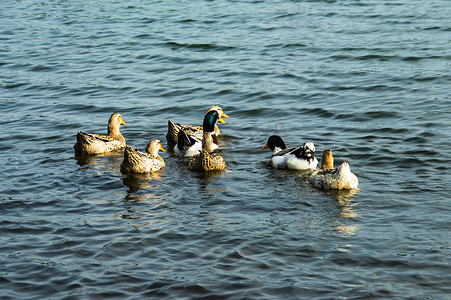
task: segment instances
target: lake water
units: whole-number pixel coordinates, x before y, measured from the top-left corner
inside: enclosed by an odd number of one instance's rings
[[[451,299],[451,205],[450,201],[451,127],[451,6],[448,0],[426,1],[395,0],[329,1],[203,1],[84,0],[58,1],[11,0],[0,3],[0,158],[3,163],[0,190],[0,299],[160,298],[175,299],[368,299]],[[128,144],[143,150],[148,140],[158,137],[166,149],[167,120],[201,125],[205,109],[216,103],[231,117],[222,125],[221,152],[227,163],[227,171],[207,174],[189,172],[184,161],[167,152],[162,154],[167,168],[153,175],[125,176],[119,172],[122,151],[76,160],[72,147],[78,130],[105,134],[107,118],[117,110],[128,125],[120,128]],[[290,147],[309,141],[315,142],[318,159],[324,149],[332,149],[337,165],[346,160],[359,178],[359,191],[326,192],[310,188],[303,172],[270,169],[264,163],[271,153],[260,149],[271,134],[279,134]]]

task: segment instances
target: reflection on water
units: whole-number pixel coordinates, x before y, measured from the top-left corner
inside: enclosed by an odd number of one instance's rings
[[[160,172],[152,173],[134,174],[130,174],[124,175],[123,180],[123,184],[129,188],[128,193],[125,199],[128,200],[136,196],[129,194],[137,193],[141,189],[150,188],[154,181],[161,181],[164,174],[161,170]],[[158,187],[163,185],[158,185]],[[157,187],[152,188],[154,189]]]
[[[98,171],[95,175],[99,175],[103,173],[107,170],[108,171],[115,171],[119,170],[120,164],[123,159],[123,150],[117,150],[102,154],[90,155],[78,157],[75,157],[77,164],[86,169],[94,169]]]
[[[166,219],[163,218],[167,212],[163,211],[154,213],[133,208],[128,208],[126,213],[118,215],[118,218],[123,218],[121,219],[127,220],[129,225],[135,228],[145,227],[149,226],[155,230],[161,230],[161,232],[169,231],[169,225],[173,219],[172,218]],[[157,202],[157,205],[150,209],[154,209],[159,206]]]
[[[359,227],[358,225],[351,225],[339,224],[341,225],[334,226],[334,230],[344,236],[348,236],[353,235],[355,234]]]
[[[216,181],[215,179],[219,179],[220,178],[224,171],[210,171],[208,172],[196,172],[196,176],[198,185],[199,192],[203,195],[206,195],[206,198],[213,198],[216,194],[224,192],[227,190],[225,187],[215,188],[209,188],[210,184]]]
[[[162,181],[164,174],[164,170],[155,173],[135,174],[122,175],[119,170],[123,157],[123,150],[118,150],[110,153],[80,157],[76,158],[77,164],[87,170],[95,170],[94,176],[110,173],[108,177],[114,182],[117,181],[113,178],[122,179],[123,184],[129,189],[124,193],[116,193],[115,195],[120,197],[120,199],[99,199],[88,201],[92,204],[101,205],[110,202],[114,202],[124,200],[124,211],[113,215],[108,215],[92,218],[88,223],[92,224],[100,222],[107,222],[115,219],[126,220],[129,225],[133,227],[139,227],[150,226],[154,229],[160,230],[166,228],[171,219],[166,217],[167,209],[165,208],[168,203],[166,200],[167,194],[160,192],[165,187]]]
[[[224,216],[221,205],[216,200],[223,193],[227,191],[227,189],[221,180],[227,171],[213,171],[205,172],[199,171],[201,172],[192,172],[192,175],[195,180],[195,184],[191,187],[198,190],[185,196],[188,203],[195,203],[200,208],[197,210],[192,212],[193,224],[205,226],[205,231],[223,231],[225,226],[224,223]]]
[[[92,155],[77,157],[75,157],[75,159],[78,165],[83,166],[88,166],[85,168],[95,168],[96,162],[96,158],[103,156],[103,155],[98,154],[100,155]]]
[[[307,172],[301,172],[296,175],[300,177],[296,181],[296,185],[300,191],[311,193],[315,192],[323,193],[331,198],[336,202],[336,206],[338,210],[335,221],[333,226],[333,231],[339,233],[340,235],[347,236],[355,234],[359,227],[358,225],[350,224],[348,223],[354,221],[350,219],[357,217],[358,213],[356,209],[357,202],[353,202],[353,198],[359,191],[359,189],[339,190],[319,190],[315,189],[308,184],[307,180],[309,173]]]
[[[166,218],[167,211],[166,207],[168,203],[166,199],[168,195],[160,192],[164,186],[162,183],[162,179],[164,175],[163,171],[154,173],[134,174],[123,175],[123,184],[129,188],[129,189],[123,199],[125,200],[125,213],[121,213],[118,217],[128,221],[128,224],[136,228],[150,226],[156,230],[161,230],[167,227],[173,218]]]
[[[357,215],[353,213],[345,213],[349,209],[352,211],[351,207],[355,205],[355,203],[351,204],[353,198],[352,197],[360,190],[356,189],[351,189],[349,190],[330,190],[324,191],[325,194],[330,196],[334,198],[337,202],[337,208],[341,209],[342,213],[341,212],[341,217],[345,218],[349,217],[353,217]]]
[[[289,1],[279,1],[277,6],[268,1],[212,1],[153,1],[151,7],[144,1],[82,1],[22,1],[2,6],[2,20],[9,25],[2,29],[2,81],[0,92],[3,126],[0,132],[0,154],[5,164],[0,200],[3,209],[1,252],[4,256],[0,278],[3,298],[82,298],[88,295],[97,298],[157,295],[161,298],[300,298],[413,298],[449,298],[449,194],[446,176],[449,164],[449,119],[451,104],[449,94],[449,55],[442,45],[449,39],[449,1]],[[161,173],[127,177],[119,172],[123,151],[73,159],[76,128],[90,127],[105,131],[105,113],[122,112],[128,124],[122,131],[127,141],[139,144],[154,135],[164,143],[168,119],[187,124],[202,125],[205,108],[218,103],[230,117],[221,127],[220,145],[229,171],[198,173],[188,171],[185,160],[168,153],[162,154],[168,166]],[[274,170],[263,164],[271,154],[260,149],[272,133],[283,137],[289,148],[311,140],[319,150],[332,147],[339,161],[348,160],[353,171],[363,179],[360,191],[319,191],[297,178],[303,172]]]
[[[345,223],[352,220],[345,220],[347,219],[357,217],[358,215],[357,211],[355,210],[356,202],[352,202],[352,196],[358,192],[358,189],[352,189],[350,190],[333,190],[325,191],[325,194],[329,195],[336,199],[337,203],[337,207],[339,210],[338,214],[337,219],[338,224],[334,226],[334,231],[344,236],[347,236],[355,234],[359,227],[358,225],[349,224]]]

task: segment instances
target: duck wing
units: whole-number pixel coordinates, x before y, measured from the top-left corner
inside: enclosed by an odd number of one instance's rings
[[[285,149],[278,152],[272,155],[271,157],[279,156],[283,156],[289,154],[290,154],[298,148],[291,148],[289,149]]]
[[[177,147],[181,152],[185,152],[191,147],[197,143],[201,141],[191,136],[184,130],[180,130],[178,133],[177,140]]]
[[[82,135],[86,135],[85,136],[92,139],[101,141],[106,143],[114,140],[113,137],[109,137],[111,136],[97,134],[85,133],[82,132]]]
[[[179,126],[179,131],[183,131],[188,135],[197,139],[200,140],[202,139],[203,132],[203,128],[201,126],[183,125],[177,123],[177,126]]]
[[[169,147],[172,148],[177,144],[178,140],[178,132],[182,130],[186,131],[187,134],[195,137],[199,139],[202,139],[202,133],[203,131],[201,126],[183,125],[179,123],[175,123],[170,120],[168,120],[168,131],[166,135],[167,142]]]

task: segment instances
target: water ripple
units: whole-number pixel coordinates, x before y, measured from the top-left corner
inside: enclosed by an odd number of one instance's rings
[[[1,102],[0,157],[4,163],[0,199],[4,219],[0,220],[2,264],[0,283],[3,298],[136,298],[140,297],[179,298],[322,298],[443,298],[449,294],[449,204],[450,127],[449,56],[445,50],[449,30],[446,0],[432,3],[405,1],[392,2],[286,1],[164,1],[147,4],[141,1],[108,1],[65,3],[23,1],[2,5],[0,98]],[[193,173],[186,169],[186,162],[167,152],[160,152],[167,166],[156,174],[122,175],[119,169],[123,151],[75,159],[73,149],[77,130],[106,133],[108,116],[114,111],[121,112],[127,125],[120,128],[129,145],[143,149],[150,138],[159,138],[166,148],[167,119],[201,126],[206,108],[218,103],[230,117],[221,127],[220,152],[227,162],[227,171],[208,174]],[[346,160],[359,178],[358,191],[319,191],[308,185],[308,172],[272,169],[264,163],[272,153],[260,149],[272,134],[281,135],[290,148],[312,140],[319,159],[324,149],[332,149],[336,167]]]

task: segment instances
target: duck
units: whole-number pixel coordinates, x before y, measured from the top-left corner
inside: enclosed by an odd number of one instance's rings
[[[226,169],[226,165],[224,159],[220,156],[212,152],[218,147],[215,147],[214,139],[217,138],[212,125],[221,119],[217,111],[211,111],[206,115],[204,119],[203,130],[202,147],[201,152],[191,157],[188,161],[188,169],[192,171],[220,171]]]
[[[188,135],[196,138],[201,141],[202,137],[202,130],[203,132],[202,126],[187,125],[183,125],[178,123],[175,123],[168,119],[168,131],[166,135],[167,143],[169,149],[173,149],[176,144],[177,144],[178,140],[178,132],[183,129]],[[218,105],[214,105],[206,110],[205,115],[211,111],[217,111],[221,118],[229,118],[229,116],[224,113],[221,107],[217,106]],[[220,132],[219,128],[215,123],[214,130],[217,136],[219,136]]]
[[[192,171],[222,171],[226,169],[226,163],[222,157],[214,153],[210,153],[203,149],[200,153],[190,158],[188,162],[188,169]]]
[[[114,150],[125,148],[126,144],[124,137],[120,133],[120,125],[126,125],[122,118],[121,114],[115,112],[109,117],[108,124],[107,135],[103,135],[97,134],[87,133],[80,131],[78,132],[76,137],[77,141],[74,146],[75,154],[77,156],[96,154],[110,152]]]
[[[332,153],[330,149],[323,150],[323,155],[321,161],[321,169],[316,170],[312,173],[308,179],[309,183],[313,186],[320,189],[329,190],[354,189],[358,187],[358,179],[356,175],[351,172],[349,164],[347,162],[343,162],[337,169],[334,169],[333,164],[333,157]]]
[[[124,152],[124,158],[120,166],[120,171],[123,173],[144,173],[155,172],[160,170],[165,167],[165,163],[162,157],[158,153],[160,150],[165,152],[164,148],[161,145],[160,140],[156,139],[151,139],[147,144],[145,153],[141,152],[136,149],[134,149],[130,146],[126,146]]]
[[[269,148],[273,154],[267,162],[267,164],[275,168],[284,169],[304,170],[309,169],[315,169],[318,163],[318,162],[315,156],[314,157],[315,147],[312,142],[308,142],[298,147],[287,149],[286,145],[281,137],[276,135],[271,135],[268,139],[267,143],[261,148],[263,150]]]
[[[178,133],[176,148],[175,146],[174,150],[177,156],[186,157],[190,157],[195,155],[202,151],[203,148],[207,149],[208,152],[212,152],[219,148],[219,142],[216,134],[214,129],[216,122],[225,123],[221,117],[218,111],[212,110],[205,115],[203,123],[202,131],[202,135],[201,139],[195,136],[190,135],[190,130],[181,129]]]

